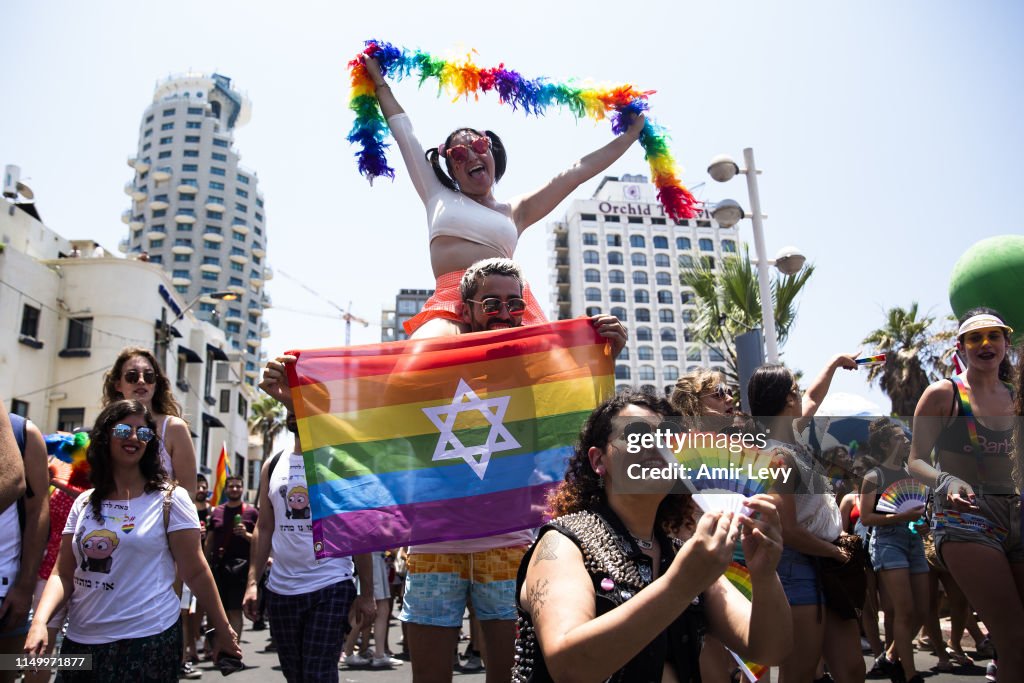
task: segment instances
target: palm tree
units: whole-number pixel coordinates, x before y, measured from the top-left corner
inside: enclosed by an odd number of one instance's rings
[[[286,429],[286,411],[284,406],[274,398],[267,396],[252,403],[248,423],[250,434],[261,437],[262,441],[263,461],[267,460],[270,455],[275,439]]]
[[[689,328],[697,340],[719,347],[726,359],[726,373],[733,383],[738,382],[738,375],[735,337],[761,326],[762,318],[760,291],[757,277],[745,248],[743,256],[724,257],[718,268],[712,268],[704,261],[692,267],[682,266],[680,273],[681,284],[694,290],[698,315]],[[784,346],[797,314],[796,299],[814,272],[814,266],[809,264],[794,275],[776,276],[770,285],[779,347]]]
[[[884,325],[868,334],[862,342],[886,354],[886,364],[870,366],[867,378],[868,383],[877,383],[880,389],[891,399],[893,415],[906,417],[912,416],[920,397],[931,382],[950,373],[953,348],[951,343],[955,335],[955,328],[950,325],[951,318],[942,319],[938,329],[933,329],[937,318],[920,315],[918,303],[913,301],[909,308],[894,307],[886,311],[886,321]]]

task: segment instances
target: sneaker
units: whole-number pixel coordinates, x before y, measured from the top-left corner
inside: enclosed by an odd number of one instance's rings
[[[387,668],[392,668],[403,665],[403,661],[385,654],[383,657],[373,657],[370,663],[370,667],[374,669]]]
[[[484,668],[479,654],[472,652],[466,659],[465,663],[459,665],[459,670],[465,672],[475,672],[483,670]]]
[[[362,656],[356,653],[345,656],[344,663],[348,668],[361,668],[371,666],[371,659]]]
[[[868,679],[884,679],[889,677],[889,674],[893,666],[893,663],[889,661],[884,653],[875,658],[875,659],[871,669],[867,672],[866,677]]]
[[[179,672],[179,678],[190,679],[200,679],[202,676],[202,672],[194,668],[191,662],[186,662],[181,665]]]
[[[997,681],[997,665],[994,660],[990,661],[986,668],[985,680],[989,682],[994,683]]]

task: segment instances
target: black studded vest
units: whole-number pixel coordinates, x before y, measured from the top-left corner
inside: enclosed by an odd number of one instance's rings
[[[607,613],[635,595],[652,581],[651,559],[643,554],[617,516],[606,506],[595,512],[578,512],[555,519],[540,529],[537,540],[550,530],[555,530],[573,541],[579,548],[594,586],[597,616]],[[660,682],[665,663],[671,662],[680,683],[700,683],[699,657],[706,628],[702,596],[698,596],[671,624],[623,667],[606,680],[611,682],[634,683]],[[531,618],[522,608],[519,597],[531,558],[536,547],[536,541],[524,557],[517,576],[516,599],[518,613],[515,663],[512,674],[512,683],[545,683],[553,681],[536,638]],[[654,535],[661,547],[660,576],[666,572],[679,547],[658,530]]]

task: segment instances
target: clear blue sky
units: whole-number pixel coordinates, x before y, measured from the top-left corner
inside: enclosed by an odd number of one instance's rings
[[[190,70],[227,74],[253,100],[253,119],[235,135],[245,166],[258,172],[267,207],[269,262],[375,324],[353,330],[354,343],[378,340],[380,310],[401,287],[432,287],[423,210],[403,170],[396,182],[370,186],[357,174],[345,136],[351,124],[345,64],[369,36],[443,55],[477,49],[480,64],[504,63],[526,74],[632,83],[659,91],[651,98],[653,117],[673,130],[673,149],[688,185],[701,183],[709,157],[753,147],[759,164],[769,253],[796,243],[817,266],[784,357],[810,375],[834,352],[857,349],[860,338],[882,322],[883,308],[919,301],[925,311],[946,314],[948,276],[958,255],[982,237],[1022,232],[1013,199],[1021,186],[1024,42],[1019,39],[1024,6],[1013,2],[644,2],[412,3],[361,3],[378,8],[360,15],[349,2],[122,2],[94,4],[74,2],[9,3],[4,12],[4,37],[0,44],[0,163],[18,163],[48,225],[68,237],[90,237],[113,249],[127,231],[119,216],[130,204],[121,187],[132,177],[124,160],[136,150],[139,120],[158,79]],[[510,151],[509,169],[497,196],[509,197],[537,186],[609,137],[608,124],[575,123],[567,113],[529,120],[491,103],[453,103],[404,83],[395,89],[425,142],[439,141],[455,125],[485,126],[500,132]],[[330,315],[330,307],[279,274],[267,287],[277,306],[266,315],[274,331],[263,347],[273,354],[286,348],[337,345],[344,339],[342,322],[282,310],[286,307]],[[548,299],[545,225],[537,224],[522,238],[517,254],[543,303]],[[709,181],[700,198],[747,200],[741,179],[724,186]],[[613,174],[647,172],[638,146],[609,171]],[[839,378],[836,389],[868,394],[859,375]],[[580,190],[589,197],[596,180]]]

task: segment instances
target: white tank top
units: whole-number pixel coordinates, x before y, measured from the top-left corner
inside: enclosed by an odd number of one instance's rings
[[[162,426],[159,444],[159,455],[161,464],[166,472],[169,480],[175,480],[173,464],[169,453],[165,445],[165,435],[170,416],[165,416]]]
[[[350,557],[318,560],[314,557],[311,512],[303,459],[301,454],[281,455],[269,474],[268,493],[274,517],[275,528],[272,538],[272,555],[274,562],[266,584],[270,590],[283,595],[297,595],[311,592],[343,580],[351,580],[353,576],[353,561]]]

